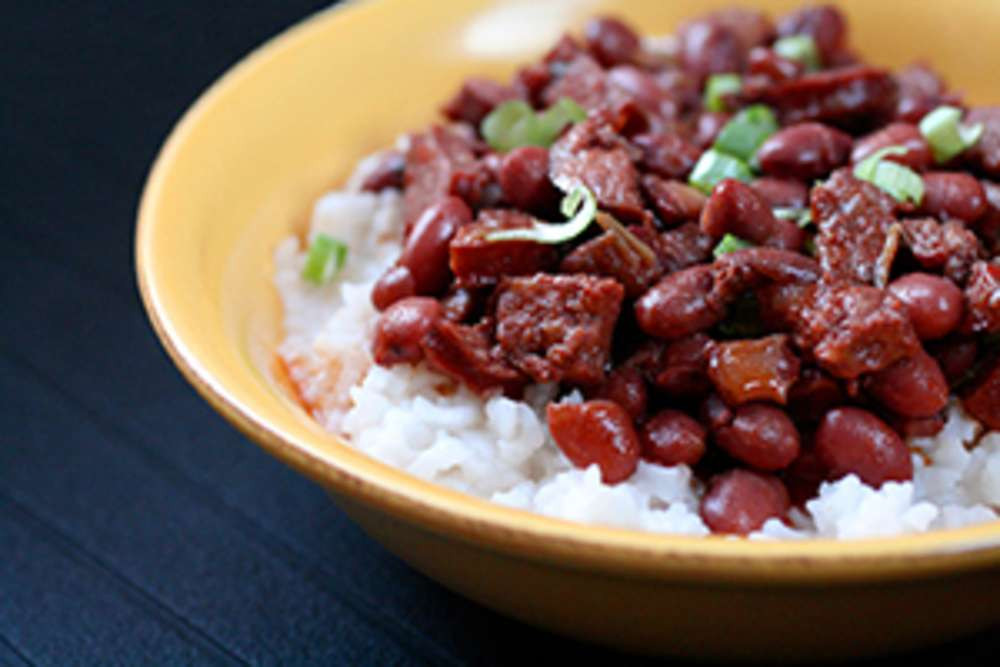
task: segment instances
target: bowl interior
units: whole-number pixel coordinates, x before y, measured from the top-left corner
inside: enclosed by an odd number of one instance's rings
[[[626,571],[710,573],[722,577],[835,577],[886,576],[1000,561],[1000,523],[924,536],[868,541],[850,547],[818,540],[794,544],[749,544],[741,541],[674,537],[575,525],[494,506],[431,485],[373,461],[322,431],[290,397],[273,367],[273,351],[281,335],[281,310],[272,282],[272,250],[281,238],[304,229],[313,199],[342,182],[359,157],[392,143],[398,134],[425,126],[465,75],[504,76],[548,47],[565,28],[578,29],[587,16],[606,9],[621,14],[648,35],[672,30],[679,22],[732,0],[640,0],[633,2],[564,1],[494,3],[478,0],[426,3],[380,0],[321,13],[256,51],[211,88],[178,124],[153,169],[141,205],[136,251],[141,289],[156,330],[184,374],[217,409],[274,454],[333,489],[435,529],[512,550],[531,548],[551,559],[593,563]],[[1000,23],[1000,5],[987,0],[965,0],[958,8],[929,0],[872,3],[860,0],[842,3],[851,20],[852,41],[863,56],[888,67],[929,59],[973,102],[998,101],[990,76],[1000,68],[1000,49],[986,49]],[[776,14],[799,5],[792,0],[751,3]]]

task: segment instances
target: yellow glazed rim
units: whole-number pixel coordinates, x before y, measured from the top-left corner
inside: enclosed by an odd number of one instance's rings
[[[493,550],[562,567],[588,569],[625,577],[691,581],[693,585],[730,582],[766,585],[800,585],[916,579],[1000,567],[1000,522],[910,536],[850,541],[819,540],[764,542],[714,537],[701,538],[648,533],[572,523],[494,504],[426,482],[362,455],[334,436],[289,428],[289,423],[264,420],[241,396],[241,386],[191,350],[163,296],[168,287],[166,265],[169,260],[154,241],[154,230],[172,222],[164,212],[164,184],[206,113],[251,73],[324,25],[339,21],[344,30],[371,13],[387,13],[393,1],[349,5],[319,13],[260,47],[209,88],[178,122],[153,165],[139,208],[135,251],[139,288],[154,329],[177,367],[198,392],[238,429],[280,459],[339,494],[440,535],[449,536]]]

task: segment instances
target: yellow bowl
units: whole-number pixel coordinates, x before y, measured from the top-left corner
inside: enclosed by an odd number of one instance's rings
[[[752,543],[739,540],[658,535],[573,524],[498,506],[441,488],[374,461],[321,430],[290,397],[272,371],[273,348],[280,337],[280,307],[272,281],[272,250],[280,239],[303,228],[313,198],[342,181],[358,158],[391,142],[400,133],[423,126],[466,74],[505,75],[538,53],[566,27],[576,28],[595,10],[612,8],[648,33],[671,30],[679,21],[727,1],[572,2],[527,0],[502,4],[471,0],[433,3],[383,0],[321,13],[255,51],[204,94],[176,127],[155,163],[142,200],[136,240],[137,269],[143,298],[158,335],[185,376],[216,409],[262,447],[326,487],[341,506],[387,548],[448,587],[503,612],[560,633],[638,651],[715,657],[800,658],[869,654],[934,642],[1000,623],[1000,523],[916,536],[853,542]],[[1000,21],[1000,4],[971,0],[955,5],[928,0],[845,2],[858,51],[878,63],[896,67],[916,57],[930,58],[974,101],[989,101],[993,76],[1000,68],[1000,49],[990,48]],[[797,2],[756,2],[773,13],[791,9]]]

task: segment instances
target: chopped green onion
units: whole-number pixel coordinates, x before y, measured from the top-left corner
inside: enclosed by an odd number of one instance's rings
[[[348,250],[347,245],[325,234],[320,233],[313,240],[309,248],[302,274],[302,279],[317,285],[327,284],[343,267],[346,261]]]
[[[495,231],[486,235],[485,240],[489,242],[512,241],[527,241],[545,244],[557,244],[571,240],[583,232],[594,219],[597,212],[597,204],[593,193],[586,187],[578,184],[562,199],[560,211],[570,219],[564,223],[555,224],[542,222],[535,220],[530,227]]]
[[[753,244],[732,234],[726,233],[713,250],[713,256],[717,259],[723,255],[747,248],[752,247]]]
[[[588,113],[573,100],[567,97],[563,97],[543,112],[537,114],[538,130],[541,139],[545,141],[545,145],[550,145],[559,135],[566,125],[582,121],[586,119]]]
[[[793,220],[799,227],[805,228],[812,223],[812,217],[810,208],[795,208],[791,207],[787,208],[779,207],[772,210],[773,215],[779,219]]]
[[[480,132],[490,146],[496,150],[506,152],[518,147],[531,145],[547,147],[555,141],[566,125],[586,119],[586,112],[577,103],[568,98],[562,98],[543,112],[536,113],[532,107],[522,100],[510,100],[499,105],[484,118],[480,125]]]
[[[939,163],[947,162],[975,144],[982,135],[984,128],[982,122],[971,126],[960,124],[962,112],[959,108],[944,105],[938,107],[926,115],[919,123],[919,129],[932,149],[935,160]]]
[[[854,175],[858,179],[867,181],[878,187],[901,202],[911,201],[917,205],[923,200],[924,186],[921,176],[906,166],[883,159],[888,156],[905,154],[908,150],[901,146],[891,146],[879,150],[855,166]]]
[[[742,85],[741,77],[737,74],[729,73],[723,74],[715,74],[708,77],[704,92],[703,102],[706,109],[715,112],[720,112],[725,111],[725,104],[724,97],[739,92]]]
[[[717,150],[739,158],[745,162],[749,162],[763,142],[778,130],[778,123],[771,109],[764,105],[752,105],[744,109],[734,116],[720,131],[714,143],[713,147]]]
[[[774,52],[785,59],[801,63],[810,71],[821,69],[821,60],[818,48],[812,36],[800,34],[781,38],[776,41],[772,47]]]
[[[731,178],[743,181],[749,181],[753,178],[753,174],[749,166],[740,159],[714,149],[709,149],[702,154],[692,171],[689,178],[689,184],[706,194],[710,194],[715,185],[723,180]]]

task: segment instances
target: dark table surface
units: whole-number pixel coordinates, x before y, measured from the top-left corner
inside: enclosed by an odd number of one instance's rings
[[[545,634],[465,601],[416,573],[370,540],[331,503],[322,490],[264,454],[225,423],[187,386],[162,352],[142,312],[133,277],[131,250],[135,209],[146,171],[169,128],[203,88],[257,44],[322,6],[318,1],[288,0],[249,4],[228,0],[165,4],[122,2],[24,2],[5,3],[0,48],[0,273],[0,664],[84,665],[143,664],[509,664],[530,654],[572,663],[627,663],[632,659]],[[997,664],[1000,644],[994,631],[919,654],[945,665]],[[908,664],[913,655],[872,664]]]

